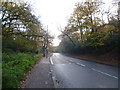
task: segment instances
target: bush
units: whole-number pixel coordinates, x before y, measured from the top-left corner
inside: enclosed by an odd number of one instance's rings
[[[15,40],[14,41],[12,37],[3,37],[2,40],[3,38],[2,42],[3,40],[2,47],[3,45],[2,49],[4,49],[2,51],[7,53],[10,52],[14,52],[12,51],[19,52],[27,52],[36,53],[37,51],[37,42],[32,40],[30,40],[26,38],[21,36],[22,37],[19,36],[15,38],[17,39]]]

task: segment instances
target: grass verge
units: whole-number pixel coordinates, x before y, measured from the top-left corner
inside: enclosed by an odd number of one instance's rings
[[[31,70],[33,65],[37,63],[36,62],[43,56],[41,54],[37,55],[39,54],[35,55],[26,53],[3,53],[2,62],[2,88],[18,88],[20,84],[20,83],[24,77],[25,75],[25,71]]]

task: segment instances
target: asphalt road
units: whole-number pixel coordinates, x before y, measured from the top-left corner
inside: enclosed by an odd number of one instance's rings
[[[116,67],[105,65],[93,62],[91,62],[74,58],[62,55],[62,54],[57,53],[53,53],[53,54],[50,58],[50,69],[52,73],[52,77],[54,84],[55,88],[118,88],[118,68]]]

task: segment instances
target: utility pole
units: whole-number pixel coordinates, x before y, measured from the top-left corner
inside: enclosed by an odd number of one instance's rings
[[[118,19],[120,23],[120,0],[118,3]]]
[[[49,42],[48,41],[48,24],[47,26],[47,30],[45,40],[45,56],[47,59],[48,55],[48,46]]]

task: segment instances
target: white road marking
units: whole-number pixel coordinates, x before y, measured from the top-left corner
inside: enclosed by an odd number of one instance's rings
[[[56,83],[56,79],[55,76],[52,76],[53,83],[55,88],[58,88],[58,83]]]
[[[76,63],[77,64],[84,67],[86,66],[84,64]]]
[[[80,63],[76,63],[76,64],[81,65]]]
[[[103,74],[114,78],[117,79],[119,78],[115,76],[109,74],[96,69],[92,68],[91,69],[93,70]]]
[[[79,64],[84,67],[86,66],[83,64]]]
[[[85,65],[83,64],[77,63],[75,64],[85,67]],[[74,62],[71,60],[70,61],[73,63],[76,63]]]
[[[50,57],[50,61],[53,66],[53,62],[51,58]]]
[[[75,63],[71,60],[67,60],[69,61],[73,63]]]

